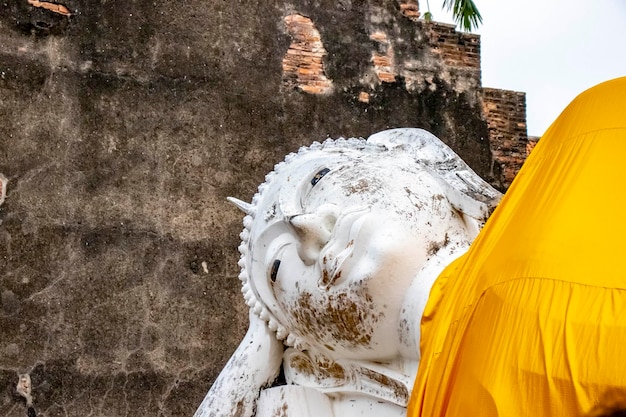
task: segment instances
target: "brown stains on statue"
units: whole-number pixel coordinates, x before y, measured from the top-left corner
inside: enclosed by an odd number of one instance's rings
[[[330,378],[336,381],[345,381],[347,378],[346,372],[344,368],[336,362],[322,357],[311,358],[306,353],[299,353],[289,358],[289,366],[298,373],[313,378],[320,383],[326,381]]]
[[[329,93],[332,89],[332,82],[325,76],[323,58],[327,53],[321,40],[320,34],[311,20],[307,17],[297,14],[291,14],[284,18],[287,33],[291,36],[292,42],[282,62],[283,76],[283,83],[290,88],[295,88],[311,94],[320,94]]]
[[[325,266],[322,270],[322,277],[320,281],[320,285],[326,288],[332,285],[334,281],[338,280],[341,276],[341,271],[337,271],[335,274],[331,274],[326,267],[330,261],[326,255],[323,259],[323,265]]]
[[[303,354],[299,354],[291,358],[289,363],[291,367],[299,373],[307,375],[315,375],[315,367],[311,360]]]
[[[234,417],[243,417],[245,414],[245,408],[243,400],[240,400],[237,404],[235,408],[235,412],[233,416]]]
[[[380,386],[389,388],[393,393],[396,399],[401,403],[408,403],[409,397],[409,393],[407,389],[404,385],[397,381],[385,375],[364,367],[359,368],[359,373],[364,377],[368,379],[376,382]]]
[[[371,340],[374,324],[383,313],[377,313],[372,299],[364,288],[356,287],[349,292],[342,293],[326,294],[322,297],[316,297],[308,292],[303,292],[298,298],[296,304],[287,306],[289,316],[293,317],[295,326],[304,334],[323,344],[335,345],[339,344],[350,348],[367,347]]]

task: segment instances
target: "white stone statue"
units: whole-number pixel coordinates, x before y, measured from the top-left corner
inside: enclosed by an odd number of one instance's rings
[[[452,150],[430,133],[420,129],[393,129],[376,134],[367,139],[329,140],[292,153],[269,174],[250,204],[231,198],[245,213],[240,262],[243,293],[250,308],[250,329],[198,409],[195,417],[238,417],[404,416],[419,362],[420,320],[433,282],[444,267],[466,251],[502,195],[477,176]]]

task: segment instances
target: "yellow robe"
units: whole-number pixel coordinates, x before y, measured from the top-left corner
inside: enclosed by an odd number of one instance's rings
[[[603,83],[581,94],[564,111],[540,140],[502,201],[468,252],[443,271],[432,290],[422,321],[421,361],[408,410],[408,417],[470,416],[531,417],[578,416],[592,407],[607,389],[626,389],[626,77]]]

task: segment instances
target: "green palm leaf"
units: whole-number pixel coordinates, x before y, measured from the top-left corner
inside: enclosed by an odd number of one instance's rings
[[[456,22],[462,30],[469,31],[477,28],[482,22],[482,17],[478,9],[472,0],[444,0],[443,5],[445,7],[452,13]]]

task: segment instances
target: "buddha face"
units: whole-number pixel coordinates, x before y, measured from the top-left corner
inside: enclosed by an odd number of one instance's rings
[[[248,271],[257,295],[282,324],[301,338],[310,349],[319,349],[330,356],[370,360],[382,360],[398,355],[398,320],[405,293],[429,258],[440,248],[458,241],[459,235],[468,238],[461,215],[448,203],[440,184],[433,175],[418,165],[407,155],[367,148],[358,150],[338,149],[333,152],[312,150],[280,169],[261,194],[254,221],[250,229]]]

